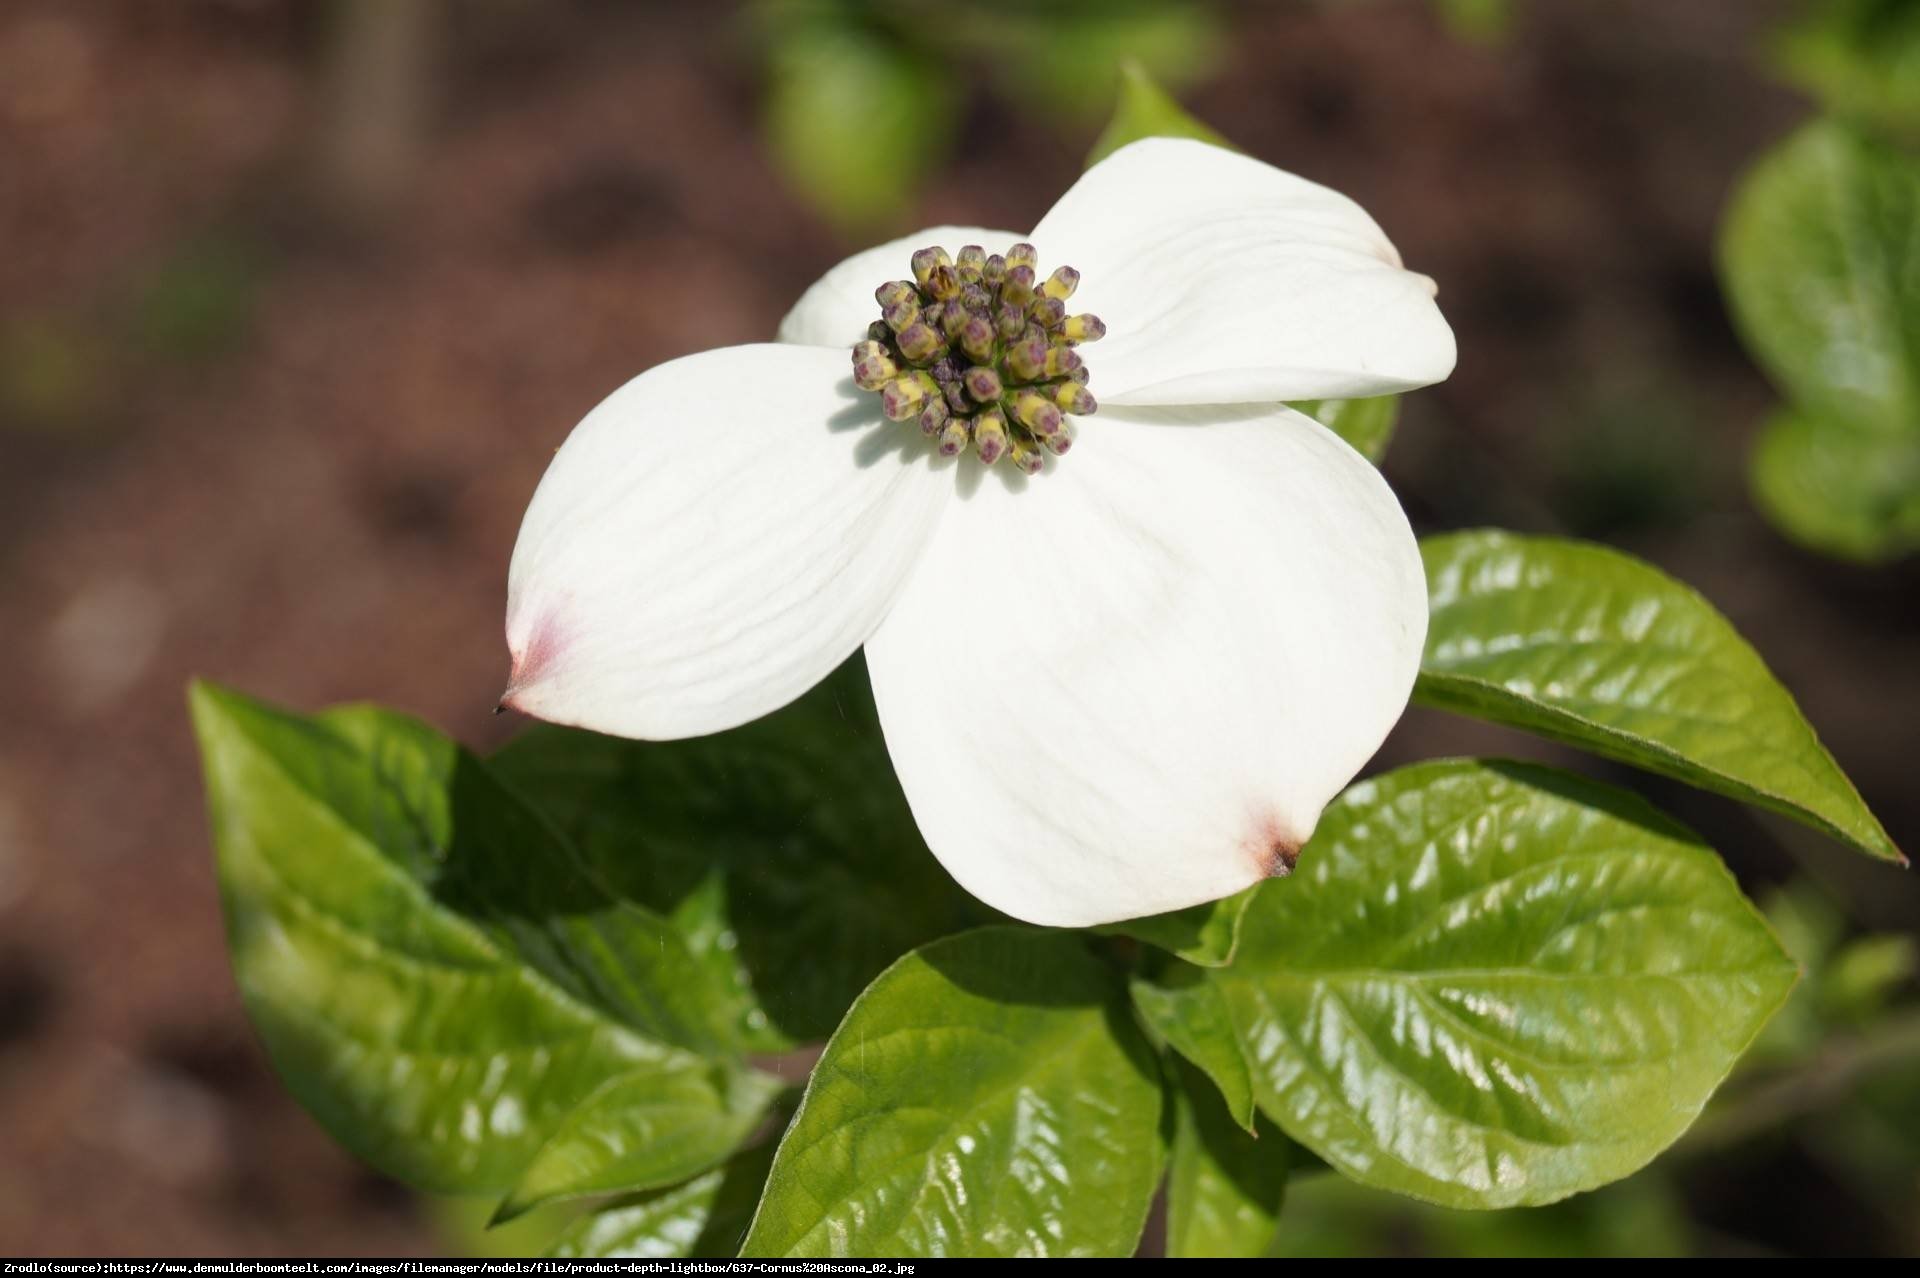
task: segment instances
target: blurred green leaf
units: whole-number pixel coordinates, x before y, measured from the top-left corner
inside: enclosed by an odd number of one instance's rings
[[[140,281],[133,303],[131,321],[134,340],[143,348],[166,359],[191,360],[214,356],[240,340],[252,322],[255,304],[268,267],[265,257],[251,241],[231,234],[207,234],[184,243]]]
[[[1920,432],[1920,163],[1834,121],[1809,125],[1767,154],[1741,183],[1721,232],[1720,263],[1736,321],[1756,356],[1790,401],[1808,416],[1859,429],[1895,434]]]
[[[751,1135],[784,1085],[777,1078],[725,1064],[697,1067],[674,1063],[639,1068],[610,1080],[573,1110],[531,1160],[494,1216],[501,1223],[556,1200],[652,1189],[676,1184],[723,1161]]]
[[[1884,1010],[1898,987],[1911,983],[1920,967],[1920,943],[1912,936],[1900,934],[1875,934],[1854,939],[1835,953],[1822,977],[1818,993],[1822,1014],[1832,1023],[1858,1025],[1867,1023]]]
[[[1760,508],[1789,535],[1823,552],[1864,560],[1887,558],[1920,549],[1920,324],[1920,160],[1833,120],[1807,126],[1763,158],[1741,185],[1721,231],[1721,269],[1736,321],[1748,344],[1792,405],[1768,427],[1754,455],[1751,479]]]
[[[1433,0],[1434,9],[1451,35],[1465,42],[1487,45],[1503,43],[1511,34],[1515,18],[1515,0]]]
[[[1181,1058],[1171,1061],[1176,1119],[1167,1186],[1167,1257],[1172,1258],[1262,1257],[1272,1253],[1289,1165],[1289,1141],[1263,1123],[1257,1138],[1237,1125],[1208,1078]]]
[[[1222,899],[1181,910],[1097,927],[1096,931],[1106,934],[1129,936],[1166,950],[1184,960],[1202,966],[1221,966],[1230,962],[1237,946],[1241,920],[1253,894],[1247,890]]]
[[[1130,61],[1120,67],[1117,101],[1111,118],[1087,157],[1084,167],[1089,168],[1123,146],[1149,137],[1172,137],[1189,138],[1229,148],[1231,144],[1214,129],[1190,115],[1168,94],[1155,83],[1138,63]]]
[[[715,983],[728,987],[729,1018],[752,1049],[770,1051],[827,1037],[860,990],[895,958],[924,942],[995,918],[954,883],[924,846],[889,761],[859,657],[786,709],[725,734],[675,743],[644,743],[539,725],[514,740],[490,762],[496,773],[557,823],[605,879],[626,897],[672,920]]]
[[[1695,592],[1641,561],[1599,545],[1481,530],[1424,539],[1431,617],[1416,699],[1423,704],[1501,722],[1784,813],[1879,859],[1905,861],[1778,681],[1727,621]]]
[[[620,1258],[643,1259],[690,1258],[731,1258],[735,1255],[763,1190],[776,1146],[769,1141],[742,1151],[720,1167],[675,1186],[630,1197],[574,1222],[545,1254],[557,1258]]]
[[[992,0],[964,0],[951,9],[954,37],[982,62],[1004,96],[1043,119],[1061,119],[1070,125],[1091,122],[1108,108],[1117,74],[1124,79],[1131,67],[1150,85],[1148,77],[1176,84],[1189,84],[1216,63],[1223,45],[1220,24],[1209,5],[1188,0],[1027,0],[1014,6]]]
[[[1206,971],[1203,982],[1223,1004],[1263,1112],[1352,1180],[1445,1205],[1480,1208],[1546,1203],[1620,1178],[1642,1166],[1683,1132],[1792,986],[1796,969],[1711,850],[1633,796],[1568,775],[1528,765],[1447,761],[1410,767],[1353,787],[1325,813],[1293,876],[1263,885],[1251,908],[1234,965]]]
[[[1803,6],[1800,16],[1779,33],[1773,45],[1774,61],[1787,78],[1814,94],[1831,112],[1909,135],[1920,134],[1920,5],[1911,0],[1824,0]]]
[[[1920,550],[1920,426],[1906,434],[1867,430],[1805,417],[1789,409],[1776,414],[1764,429],[1750,457],[1750,485],[1761,511],[1785,534],[1809,548],[1837,557],[1870,564]]]
[[[956,113],[955,96],[947,71],[901,44],[862,26],[822,20],[786,27],[770,48],[764,119],[769,144],[782,174],[818,210],[845,230],[859,233],[894,222],[904,213],[923,178],[945,157]]]
[[[1295,401],[1288,406],[1315,418],[1338,434],[1357,451],[1377,464],[1381,461],[1391,441],[1398,417],[1399,396],[1388,395],[1351,400]]]
[[[381,1169],[420,1188],[460,1194],[505,1189],[573,1109],[613,1077],[642,1069],[707,1068],[687,1047],[711,1045],[702,976],[671,928],[639,908],[611,899],[552,831],[468,755],[415,721],[383,711],[355,707],[315,719],[288,714],[209,684],[196,683],[190,699],[204,763],[233,963],[249,1012],[288,1087],[343,1144]]]
[[[937,941],[898,961],[865,991],[825,1050],[778,1154],[743,1256],[1127,1256],[1137,1244],[1160,1173],[1162,1083],[1149,1046],[1126,1012],[1122,979],[1071,933],[992,927]]]

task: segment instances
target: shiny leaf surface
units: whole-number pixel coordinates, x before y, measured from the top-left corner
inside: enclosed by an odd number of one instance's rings
[[[770,1142],[740,1152],[724,1165],[678,1185],[634,1196],[576,1221],[549,1247],[548,1256],[567,1259],[604,1258],[660,1259],[669,1258],[731,1258],[736,1253],[765,1184],[775,1146]]]
[[[1628,1175],[1684,1131],[1792,985],[1796,970],[1711,850],[1632,796],[1565,774],[1529,766],[1452,761],[1411,767],[1354,787],[1328,810],[1292,878],[1265,885],[1251,909],[1236,963],[1204,974],[1226,1009],[1262,1109],[1290,1135],[1353,1180],[1450,1206],[1488,1208],[1549,1202]]]
[[[1255,1131],[1256,1103],[1253,1078],[1221,986],[1206,979],[1205,969],[1177,962],[1153,979],[1135,978],[1129,988],[1136,1009],[1149,1027],[1185,1060],[1200,1069],[1213,1083],[1232,1119],[1246,1132]]]
[[[861,996],[827,1047],[779,1151],[743,1256],[1126,1256],[1136,1246],[1160,1171],[1161,1081],[1150,1048],[1127,1014],[1122,979],[1072,934],[990,927],[932,943],[894,964]]]
[[[1428,640],[1415,698],[1425,704],[1508,724],[1784,813],[1880,859],[1904,860],[1779,682],[1726,620],[1697,593],[1641,561],[1595,544],[1482,531],[1424,539],[1431,612]]]
[[[699,1063],[671,1040],[704,1041],[695,968],[660,921],[613,904],[545,825],[452,744],[405,717],[356,708],[315,720],[287,714],[211,685],[197,684],[190,698],[206,771],[230,948],[247,1008],[287,1086],[343,1144],[390,1174],[422,1188],[465,1193],[504,1189],[570,1111],[610,1077],[633,1070]]]
[[[858,658],[783,711],[725,734],[681,742],[645,743],[541,725],[519,736],[490,762],[498,774],[553,819],[620,894],[672,920],[727,994],[729,1016],[739,1037],[751,1050],[776,1051],[795,1042],[825,1039],[859,991],[890,962],[920,943],[996,918],[952,881],[924,845],[893,772],[877,724],[862,662]]]
[[[1221,966],[1230,962],[1237,947],[1241,920],[1253,895],[1250,889],[1222,899],[1181,910],[1102,926],[1093,930],[1106,934],[1130,936],[1165,950],[1188,962],[1202,966]]]
[[[572,1111],[529,1163],[495,1217],[503,1222],[550,1201],[656,1188],[677,1183],[719,1164],[750,1136],[783,1086],[778,1078],[724,1064],[695,1066],[677,1065],[637,1069],[610,1080]]]
[[[1289,1141],[1264,1122],[1257,1137],[1238,1126],[1211,1082],[1189,1063],[1175,1058],[1171,1065],[1174,1071],[1175,1134],[1169,1164],[1167,1195],[1167,1254],[1169,1258],[1222,1258],[1266,1256],[1274,1246],[1289,1164]]]

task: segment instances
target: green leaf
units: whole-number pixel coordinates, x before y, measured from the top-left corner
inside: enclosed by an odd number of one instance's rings
[[[1222,135],[1186,112],[1175,99],[1158,86],[1137,62],[1129,61],[1121,65],[1115,111],[1087,157],[1083,166],[1088,168],[1130,143],[1153,137],[1187,138],[1233,149]]]
[[[1751,456],[1750,483],[1757,503],[1770,521],[1786,535],[1810,548],[1837,557],[1870,563],[1891,559],[1920,549],[1920,429],[1904,435],[1857,429],[1803,417],[1789,410],[1779,413],[1767,424]]]
[[[991,927],[937,941],[898,961],[863,994],[829,1043],[775,1160],[765,1195],[741,1253],[746,1256],[1127,1256],[1134,1250],[1159,1176],[1161,1084],[1151,1049],[1127,1013],[1120,974],[1092,956],[1078,935]]]
[[[1387,395],[1350,400],[1295,401],[1288,406],[1313,417],[1337,433],[1358,452],[1377,464],[1381,461],[1390,443],[1397,422],[1399,396]]]
[[[763,1190],[775,1147],[771,1141],[740,1152],[720,1167],[675,1186],[638,1195],[574,1222],[545,1254],[557,1258],[733,1258]]]
[[[670,928],[633,907],[612,905],[549,828],[494,781],[478,761],[410,719],[365,708],[304,719],[201,682],[190,699],[205,766],[231,952],[247,1007],[288,1087],[344,1145],[383,1170],[420,1188],[461,1194],[505,1189],[567,1114],[610,1077],[638,1069],[700,1063],[675,1043],[704,1042],[697,969]]]
[[[1453,1207],[1486,1208],[1546,1203],[1621,1178],[1645,1164],[1683,1132],[1789,990],[1796,970],[1712,851],[1633,796],[1572,776],[1526,765],[1448,761],[1407,768],[1356,786],[1327,810],[1293,877],[1265,884],[1253,903],[1236,963],[1204,974],[1225,1004],[1263,1112],[1352,1180]]]
[[[1214,1087],[1192,1065],[1176,1058],[1173,1062],[1176,1122],[1167,1186],[1167,1255],[1171,1258],[1261,1257],[1272,1253],[1289,1164],[1287,1140],[1264,1124],[1258,1138],[1237,1126]]]
[[[1237,946],[1242,917],[1251,900],[1252,889],[1219,900],[1168,913],[1098,926],[1094,930],[1103,934],[1129,936],[1161,948],[1190,963],[1206,966],[1222,966],[1230,963]]]
[[[886,754],[861,663],[858,658],[787,709],[728,733],[675,743],[641,743],[542,725],[520,736],[490,762],[497,774],[543,810],[621,894],[672,920],[715,979],[731,988],[731,1016],[752,1049],[769,1051],[828,1036],[861,989],[892,961],[917,945],[995,917],[954,883],[924,846]]]
[[[1803,415],[1837,425],[1904,435],[1920,432],[1920,162],[1833,121],[1806,126],[1763,158],[1738,189],[1720,236],[1721,269],[1737,324],[1762,365]]]
[[[956,114],[950,78],[904,46],[860,25],[807,22],[772,34],[763,119],[769,147],[786,180],[823,214],[845,229],[862,230],[891,223],[905,212],[920,182],[945,153]]]
[[[574,1109],[530,1162],[494,1217],[499,1224],[551,1201],[650,1189],[676,1184],[721,1162],[751,1135],[784,1085],[779,1078],[723,1064],[696,1066],[680,1063],[639,1069],[610,1080]]]
[[[1774,61],[1788,78],[1816,95],[1830,111],[1888,128],[1908,136],[1920,134],[1920,7],[1907,0],[1826,0],[1803,7],[1803,14],[1780,34],[1774,45]]]
[[[1431,609],[1427,647],[1415,696],[1423,704],[1501,722],[1786,814],[1883,860],[1905,861],[1817,737],[1788,693],[1726,620],[1695,592],[1641,561],[1594,544],[1481,530],[1423,540]]]
[[[1251,1069],[1240,1045],[1229,1008],[1220,986],[1206,979],[1206,971],[1189,963],[1174,963],[1155,978],[1136,977],[1129,986],[1134,1005],[1149,1028],[1184,1059],[1201,1069],[1216,1087],[1230,1116],[1244,1131],[1254,1132],[1256,1123],[1256,1100]]]

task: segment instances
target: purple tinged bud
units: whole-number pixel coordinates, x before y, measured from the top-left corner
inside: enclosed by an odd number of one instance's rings
[[[1069,266],[1061,266],[1055,270],[1041,287],[1040,291],[1047,297],[1062,301],[1072,296],[1081,279],[1080,272]]]
[[[869,391],[878,391],[899,375],[899,368],[892,360],[884,356],[869,356],[855,362],[853,369],[853,379],[859,388]]]
[[[1046,352],[1042,374],[1049,379],[1063,378],[1084,367],[1084,361],[1073,348],[1065,346],[1050,346]]]
[[[990,311],[993,301],[992,295],[986,287],[977,283],[970,283],[963,288],[960,299],[968,310],[977,313],[985,313]]]
[[[962,381],[957,376],[953,381],[941,383],[941,391],[948,406],[953,413],[963,415],[971,412],[975,406],[966,394]]]
[[[938,453],[944,457],[954,457],[965,449],[969,441],[968,425],[964,418],[957,418],[948,422],[940,434],[938,446]]]
[[[915,280],[923,287],[927,286],[931,272],[938,266],[951,266],[952,260],[944,248],[934,246],[915,251],[911,257],[911,267]]]
[[[878,342],[885,342],[893,336],[893,330],[883,321],[874,321],[868,326],[867,334],[869,339]]]
[[[995,318],[996,332],[1003,341],[1010,341],[1018,337],[1024,332],[1026,325],[1025,315],[1020,307],[1010,302],[1002,302]]]
[[[982,269],[982,281],[990,287],[998,287],[1005,278],[1008,265],[1006,259],[997,253],[987,257]]]
[[[958,381],[962,371],[961,366],[948,355],[935,361],[928,370],[935,380],[942,385]]]
[[[986,363],[992,358],[994,341],[994,328],[984,317],[976,315],[970,317],[958,335],[959,344],[969,358],[979,363]]]
[[[909,362],[923,365],[930,362],[942,351],[943,343],[938,333],[923,322],[915,322],[900,332],[898,339],[899,349]]]
[[[963,378],[964,385],[969,395],[976,401],[983,404],[991,403],[997,400],[1004,390],[1001,379],[996,371],[990,367],[975,366],[968,369]]]
[[[876,300],[884,310],[898,302],[908,300],[917,300],[917,292],[914,286],[906,281],[891,281],[880,286],[875,292]]]
[[[919,319],[921,309],[916,295],[887,306],[883,312],[882,317],[887,328],[893,333],[898,333]]]
[[[931,436],[938,434],[947,424],[951,415],[947,405],[943,399],[936,398],[930,401],[919,416],[919,425],[924,435]]]
[[[1051,388],[1055,404],[1064,412],[1081,416],[1093,415],[1097,410],[1097,402],[1091,393],[1084,386],[1069,380],[1054,384]]]
[[[1046,448],[1057,456],[1064,456],[1072,447],[1073,439],[1070,433],[1064,429],[1054,434],[1043,437],[1041,441]]]
[[[881,392],[883,412],[890,420],[903,421],[918,414],[925,402],[928,394],[920,383],[909,377],[901,377],[887,384]]]
[[[960,276],[952,265],[940,264],[932,268],[928,273],[925,285],[927,292],[935,299],[944,301],[958,296],[961,286]]]
[[[1044,465],[1044,456],[1039,450],[1025,444],[1016,438],[1011,445],[1010,458],[1014,466],[1023,473],[1030,476],[1038,474]]]
[[[1013,400],[1012,408],[1015,418],[1038,436],[1045,437],[1058,433],[1062,427],[1063,419],[1059,408],[1044,395],[1036,391],[1028,390],[1019,393]]]
[[[886,346],[880,341],[872,339],[866,339],[855,344],[852,349],[852,362],[859,363],[862,359],[874,356],[884,356],[888,353]]]
[[[1038,251],[1031,243],[1021,242],[1015,244],[1007,250],[1005,257],[1009,267],[1025,266],[1030,270],[1038,265]]]
[[[986,259],[986,254],[982,245],[966,245],[959,249],[956,258],[956,269],[963,280],[972,281],[980,278]]]
[[[1006,452],[1009,444],[1009,435],[1005,415],[996,407],[983,410],[974,421],[973,436],[976,451],[983,464],[992,465]]]
[[[1004,363],[1007,370],[1017,382],[1030,382],[1039,378],[1043,372],[1048,348],[1043,335],[1030,332],[1027,337],[1009,346],[1005,352]]]
[[[1029,314],[1035,322],[1045,329],[1051,330],[1058,329],[1066,317],[1064,303],[1057,298],[1038,297],[1028,308]]]
[[[1105,336],[1107,331],[1105,324],[1096,316],[1089,314],[1082,314],[1067,318],[1062,327],[1062,332],[1069,340],[1077,342],[1090,342],[1099,340]]]
[[[1090,379],[1090,370],[1083,364],[1067,371],[1065,376],[1070,380],[1081,385],[1086,385]]]
[[[949,339],[955,337],[971,316],[963,304],[957,297],[946,303],[942,309],[939,326]]]
[[[1017,265],[1009,267],[1006,279],[1001,286],[1003,300],[1023,308],[1029,304],[1034,296],[1034,286],[1035,274],[1030,266]]]

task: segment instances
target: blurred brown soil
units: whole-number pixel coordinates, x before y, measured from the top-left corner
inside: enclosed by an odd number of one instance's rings
[[[849,248],[784,192],[757,140],[751,65],[735,25],[703,6],[499,3],[461,8],[445,35],[420,159],[379,220],[347,230],[313,198],[310,158],[322,109],[319,8],[249,0],[149,4],[19,0],[0,11],[0,383],[20,383],[0,405],[0,597],[10,672],[0,762],[0,1253],[412,1253],[442,1246],[407,1196],[342,1155],[280,1088],[248,1031],[227,968],[183,686],[198,674],[301,707],[372,698],[415,711],[473,744],[496,743],[505,567],[521,511],[551,451],[585,410],[631,374],[682,352],[765,339],[798,291]],[[1494,523],[1606,535],[1696,582],[1760,643],[1896,834],[1920,844],[1920,805],[1909,780],[1920,733],[1915,572],[1842,570],[1786,548],[1752,513],[1740,486],[1741,456],[1770,397],[1729,334],[1710,271],[1711,234],[1731,177],[1806,108],[1757,74],[1752,51],[1767,5],[1639,1],[1527,6],[1512,44],[1485,50],[1448,39],[1421,4],[1241,6],[1227,63],[1192,105],[1250,151],[1351,192],[1377,214],[1414,265],[1438,278],[1463,354],[1454,380],[1409,402],[1389,471],[1424,527]],[[1029,226],[1074,175],[1088,138],[1037,133],[990,104],[971,109],[959,161],[922,201],[924,220]],[[1849,859],[1799,830],[1669,786],[1650,786],[1758,881],[1810,864],[1877,926],[1913,925],[1914,882]],[[1558,757],[1513,735],[1415,713],[1384,757],[1490,750]],[[181,262],[226,261],[208,339],[169,313],[165,282]]]

